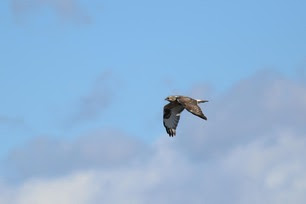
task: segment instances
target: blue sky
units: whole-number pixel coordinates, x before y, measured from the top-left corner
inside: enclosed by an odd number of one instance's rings
[[[272,79],[285,78],[288,84],[302,82],[299,86],[304,87],[306,60],[306,26],[305,1],[277,1],[273,0],[245,1],[159,1],[149,2],[139,1],[29,0],[9,0],[0,2],[0,20],[2,27],[0,34],[0,92],[1,96],[0,117],[0,158],[7,159],[11,152],[19,148],[24,148],[37,138],[54,139],[60,142],[68,140],[77,148],[79,139],[90,132],[103,131],[118,131],[149,145],[154,144],[162,137],[167,138],[161,119],[164,99],[167,95],[174,94],[190,95],[210,100],[204,108],[208,118],[216,116],[208,107],[216,111],[223,99],[231,95],[232,89],[244,81],[250,81],[260,85],[265,73],[274,73]],[[244,100],[244,95],[237,95],[237,101]],[[194,119],[182,119],[181,123]]]

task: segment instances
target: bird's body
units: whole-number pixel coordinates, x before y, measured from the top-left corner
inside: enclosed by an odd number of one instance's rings
[[[163,123],[169,136],[172,137],[176,135],[176,128],[178,124],[180,117],[180,113],[185,109],[191,113],[205,120],[207,120],[207,118],[203,113],[198,105],[200,103],[204,103],[209,101],[205,100],[197,100],[189,97],[183,96],[170,96],[165,99],[166,100],[171,102],[164,106]]]

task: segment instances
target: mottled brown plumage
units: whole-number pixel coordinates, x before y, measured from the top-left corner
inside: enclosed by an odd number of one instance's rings
[[[197,103],[201,103],[208,102],[207,100],[199,100],[193,99],[189,97],[183,96],[170,96],[165,99],[166,100],[171,102],[164,106],[163,123],[169,136],[172,137],[176,135],[176,128],[178,124],[180,117],[180,113],[185,109],[191,113],[205,120],[207,120],[207,118],[203,113]]]

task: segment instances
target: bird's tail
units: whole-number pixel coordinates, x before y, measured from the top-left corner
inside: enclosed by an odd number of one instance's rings
[[[208,102],[208,100],[197,100],[198,103],[203,103]]]

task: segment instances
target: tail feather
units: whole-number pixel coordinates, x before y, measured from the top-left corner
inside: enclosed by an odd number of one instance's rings
[[[203,103],[208,102],[208,100],[197,100],[198,103]]]

